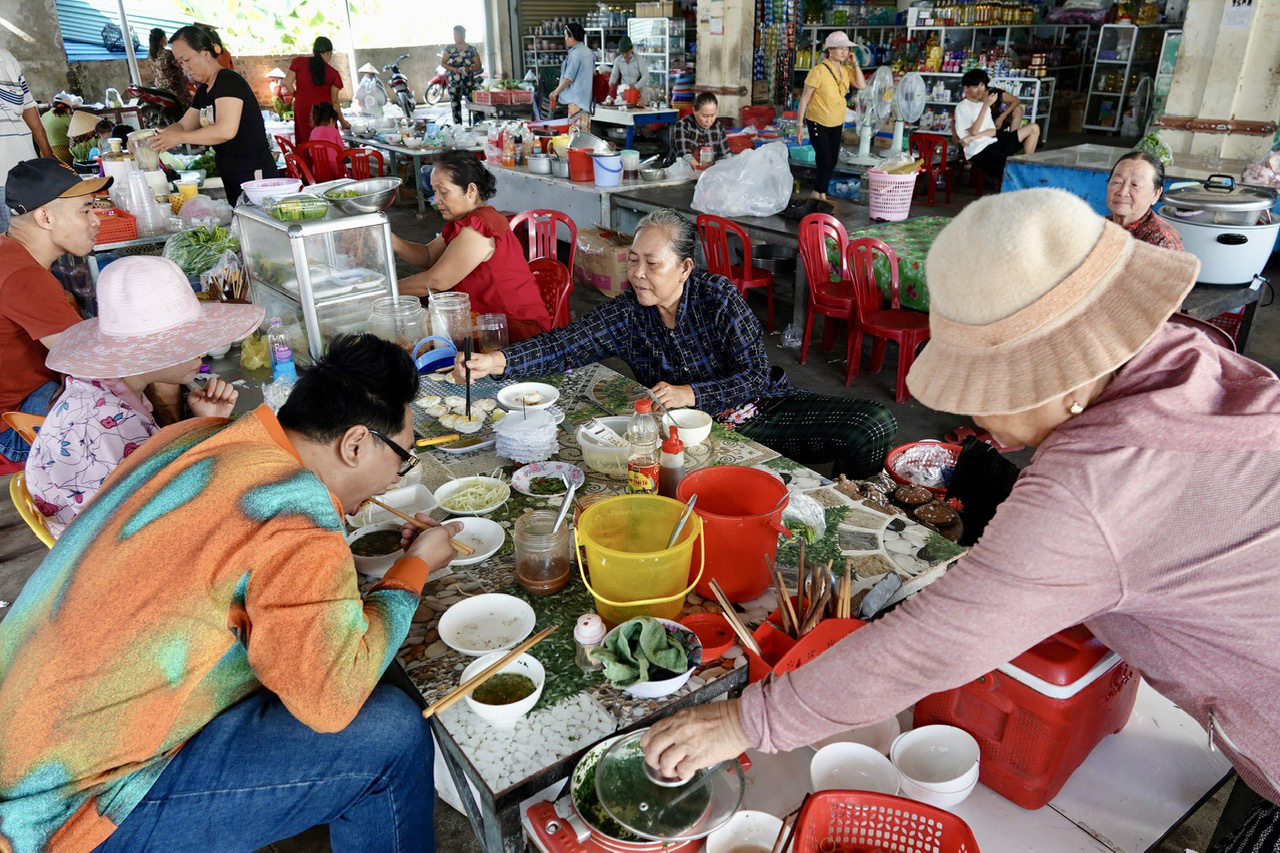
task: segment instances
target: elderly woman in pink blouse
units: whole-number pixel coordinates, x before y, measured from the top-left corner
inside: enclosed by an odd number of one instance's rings
[[[245,305],[202,304],[197,300],[184,273],[172,261],[155,257],[123,257],[105,268],[97,284],[99,316],[70,327],[56,340],[45,363],[53,370],[67,375],[65,388],[42,425],[25,466],[27,487],[57,539],[120,463],[159,429],[144,390],[150,385],[164,383],[182,386],[193,382],[206,352],[245,338],[263,321],[264,308]],[[195,417],[229,417],[238,396],[234,388],[216,377],[187,397],[187,406]]]
[[[896,714],[927,695],[959,686],[996,668],[1064,628],[1083,623],[1164,695],[1196,719],[1250,788],[1262,797],[1261,814],[1280,802],[1280,586],[1280,379],[1173,316],[1197,278],[1196,257],[1130,239],[1123,227],[1095,215],[1084,202],[1061,190],[1035,189],[981,198],[941,231],[928,256],[931,339],[907,378],[912,395],[933,409],[969,415],[1003,444],[1032,444],[1037,452],[971,552],[934,584],[797,671],[747,688],[740,699],[695,708],[655,725],[646,738],[646,758],[664,773],[684,776],[752,747],[766,751],[789,750]],[[996,273],[971,276],[971,246],[990,243],[992,233],[1010,248]],[[1232,849],[1249,849],[1250,839],[1237,838]]]

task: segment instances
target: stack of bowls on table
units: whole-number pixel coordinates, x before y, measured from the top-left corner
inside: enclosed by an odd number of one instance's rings
[[[978,783],[980,756],[979,744],[971,735],[959,728],[943,725],[930,725],[914,729],[896,737],[890,751],[890,757],[899,774],[901,795],[935,807],[946,808],[957,805],[970,795]]]

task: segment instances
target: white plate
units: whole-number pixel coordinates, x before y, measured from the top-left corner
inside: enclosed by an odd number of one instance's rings
[[[546,409],[554,405],[560,397],[559,390],[549,384],[534,382],[521,382],[502,388],[497,395],[498,404],[510,411],[523,409],[532,410]],[[541,400],[535,404],[521,404],[521,397],[530,393],[536,393],[541,395]]]
[[[452,515],[467,516],[477,516],[486,514],[493,511],[505,503],[510,497],[510,484],[490,477],[474,476],[460,478],[449,482],[438,488],[434,494],[440,508]],[[445,504],[451,496],[467,485],[476,481],[481,481],[501,487],[501,497],[490,505],[472,510],[457,510],[449,507]]]
[[[477,564],[489,558],[503,546],[506,536],[505,529],[498,523],[488,519],[479,517],[456,519],[462,523],[464,529],[452,538],[475,549],[475,553],[469,557],[456,557],[449,565],[455,567]]]
[[[582,470],[578,467],[569,463],[554,461],[547,461],[529,464],[517,470],[512,477],[511,486],[521,493],[530,496],[547,498],[560,496],[566,494],[563,490],[555,495],[542,495],[533,493],[530,489],[532,479],[545,477],[558,478],[563,474],[570,484],[578,488],[582,486],[585,481],[585,476]]]
[[[438,624],[439,638],[455,651],[470,656],[477,657],[491,652],[509,650],[527,638],[534,629],[536,619],[532,607],[521,599],[505,594],[492,593],[475,596],[452,605],[441,617]]]

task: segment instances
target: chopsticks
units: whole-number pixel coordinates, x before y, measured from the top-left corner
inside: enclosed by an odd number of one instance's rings
[[[374,498],[370,498],[369,502],[414,525],[423,530],[429,529],[430,525],[426,524],[418,519],[407,514]],[[475,549],[455,539],[450,538],[450,543],[453,548],[460,556],[467,557],[475,553]]]
[[[557,630],[558,626],[550,626],[522,642],[497,661],[483,670],[475,677],[454,689],[432,705],[422,711],[423,718],[427,719],[442,712],[453,705],[508,665],[533,646]]]
[[[464,340],[464,359],[466,390],[465,407],[465,414],[467,419],[471,420],[471,382],[469,362],[472,356],[472,338],[468,335]]]
[[[710,583],[711,589],[723,611],[723,615],[728,622],[743,648],[748,650],[762,657],[762,651],[752,635],[741,621],[729,602],[717,580],[713,578]]]
[[[852,577],[852,571],[851,566],[852,558],[846,557],[845,564],[845,572],[839,583],[836,611],[836,618],[851,619]]]
[[[778,842],[782,837],[782,830],[780,829],[778,837],[775,841],[772,853],[784,853],[791,845],[797,828],[799,823],[799,817],[803,812],[812,794],[806,793],[799,807],[796,811],[784,818],[783,824],[785,828],[788,819],[795,817],[792,821],[784,843],[779,847]]]

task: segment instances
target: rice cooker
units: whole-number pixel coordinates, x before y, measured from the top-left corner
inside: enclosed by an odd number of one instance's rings
[[[1164,203],[1157,213],[1178,232],[1186,251],[1196,256],[1201,263],[1200,284],[1237,286],[1249,283],[1265,268],[1280,230],[1280,219],[1271,212],[1277,200],[1276,190],[1252,186],[1237,186],[1229,175],[1211,175],[1204,183],[1189,182],[1176,184],[1164,194]]]

